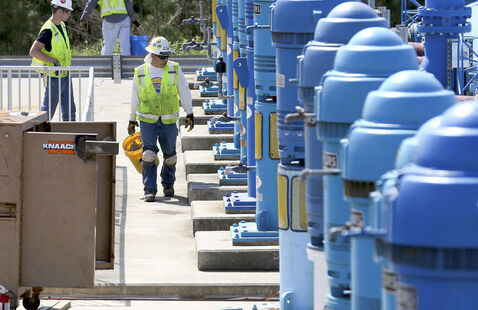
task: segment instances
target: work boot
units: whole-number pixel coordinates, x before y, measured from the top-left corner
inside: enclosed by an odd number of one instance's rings
[[[145,202],[154,202],[155,200],[155,194],[150,192],[145,192],[144,199]]]
[[[174,189],[173,185],[166,185],[168,186],[163,186],[163,190],[164,196],[169,197],[173,197],[174,195]]]

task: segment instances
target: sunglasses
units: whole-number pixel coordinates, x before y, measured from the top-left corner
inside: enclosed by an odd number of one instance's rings
[[[170,57],[168,56],[161,56],[157,55],[158,58],[162,60],[168,59]]]

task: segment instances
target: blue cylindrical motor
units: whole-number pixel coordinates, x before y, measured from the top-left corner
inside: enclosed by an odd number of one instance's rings
[[[275,102],[276,92],[275,73],[276,69],[275,60],[276,51],[272,46],[272,37],[270,29],[265,27],[254,30],[254,74],[257,100],[263,102],[268,98],[274,98],[274,104]],[[270,26],[270,5],[276,1],[270,0],[254,0],[253,5],[253,22],[259,26]]]
[[[226,64],[227,78],[227,96],[234,96],[234,84],[233,55],[233,44],[234,40],[233,21],[233,16],[232,12],[233,0],[226,0],[227,6],[227,14],[228,18],[227,27],[227,60]],[[234,103],[234,99],[227,99],[227,115],[233,117],[231,116],[235,116]],[[236,142],[234,140],[235,144],[236,146]]]
[[[351,124],[361,116],[362,108],[366,97],[369,92],[378,88],[385,78],[398,71],[417,68],[418,64],[415,52],[412,47],[405,46],[400,38],[390,30],[384,28],[372,27],[355,34],[347,45],[341,47],[337,53],[334,64],[334,70],[328,72],[324,75],[322,85],[316,88],[316,94],[314,105],[318,137],[323,143],[323,169],[342,169],[340,152],[341,148],[340,140],[344,138]],[[350,281],[350,247],[349,242],[340,238],[335,239],[330,236],[329,232],[331,228],[344,225],[350,218],[350,208],[343,196],[343,180],[338,176],[331,175],[324,177],[324,217],[325,221],[324,242],[331,293],[329,297],[327,306],[331,309],[350,309],[349,301]]]
[[[418,17],[422,19],[418,27],[418,31],[425,34],[425,58],[422,63],[422,67],[432,74],[441,82],[444,87],[450,87],[453,89],[457,81],[453,81],[454,75],[450,73],[449,54],[449,39],[459,39],[459,36],[471,30],[471,25],[465,21],[471,16],[471,8],[465,6],[465,0],[426,0],[425,5],[418,8]]]
[[[247,106],[247,142],[248,146],[247,151],[247,166],[252,167],[256,166],[255,154],[255,102],[256,100],[254,74],[254,50],[253,31],[246,32],[247,44],[246,51],[248,71],[249,75],[247,91],[247,100],[246,98]],[[248,193],[250,197],[256,197],[256,170],[251,168],[248,172]],[[245,0],[245,27],[253,25],[253,0]]]
[[[301,195],[303,192],[303,183],[300,178],[300,173],[303,167],[293,167],[280,164],[278,171],[278,199],[280,253],[279,252],[280,263],[280,309],[291,310],[313,309],[313,278],[312,273],[306,273],[303,271],[312,270],[312,264],[307,258],[305,247],[309,238],[306,232],[307,228],[307,217],[305,205],[305,201]]]
[[[305,167],[309,169],[322,169],[322,157],[317,155],[322,153],[322,142],[318,140],[314,122],[311,122],[309,114],[313,112],[314,96],[314,87],[319,85],[323,74],[328,70],[332,69],[336,53],[340,46],[346,44],[355,33],[367,27],[381,26],[386,27],[385,19],[379,18],[371,7],[361,2],[345,2],[335,7],[326,18],[320,19],[316,27],[313,41],[306,44],[302,55],[298,57],[297,75],[298,79],[298,98],[306,114],[304,131],[305,135]],[[309,176],[306,181],[306,201],[308,228],[310,238],[309,251],[322,251],[324,231],[322,177]],[[321,255],[313,254],[309,257],[314,263],[315,275],[324,267]],[[322,303],[327,293],[322,290],[314,290],[315,300]],[[314,287],[320,288],[322,279],[314,278]],[[321,305],[314,304],[315,309]],[[318,262],[313,258],[319,258]]]
[[[437,79],[431,74],[421,71],[414,70],[396,73],[385,80],[378,90],[369,93],[363,108],[362,118],[354,123],[349,132],[347,138],[342,140],[344,191],[346,198],[350,203],[350,221],[353,229],[360,228],[373,225],[375,218],[371,210],[371,201],[368,195],[375,190],[375,182],[387,171],[394,168],[397,150],[404,139],[413,136],[418,128],[429,119],[440,114],[457,101],[453,92],[445,90]],[[380,302],[382,282],[380,265],[374,261],[374,239],[358,236],[351,239],[352,303],[352,309],[356,310],[375,309],[379,310],[381,306]],[[412,56],[409,60],[416,63]]]
[[[275,75],[275,50],[272,46],[271,36],[271,32],[269,28],[270,20],[270,6],[274,1],[253,0],[253,20],[255,29],[254,34],[254,78],[256,95],[255,110],[255,148],[256,170],[256,219],[257,229],[261,231],[278,231],[277,198],[277,171],[279,155],[278,153],[277,132],[276,96]]]
[[[430,129],[438,127],[441,120],[441,116],[437,116],[424,123],[414,136],[403,140],[398,150],[395,165],[395,170],[387,171],[376,183],[376,190],[370,194],[371,203],[370,207],[371,211],[371,217],[373,222],[371,226],[375,231],[382,231],[386,229],[387,219],[382,216],[387,214],[386,209],[390,204],[390,198],[396,194],[396,184],[400,174],[399,170],[410,164],[414,161],[418,145],[419,139],[423,132]],[[381,304],[381,309],[386,310],[396,309],[398,285],[398,278],[396,273],[393,269],[391,263],[381,251],[384,247],[375,247],[377,260],[382,268],[382,281]]]
[[[345,2],[334,8],[327,17],[319,20],[315,30],[314,39],[305,45],[302,55],[298,57],[297,75],[298,79],[298,95],[299,101],[304,108],[305,113],[313,113],[314,87],[319,85],[323,74],[332,68],[336,53],[340,46],[346,44],[355,33],[367,27],[381,26],[385,27],[386,23],[385,19],[379,18],[371,7],[361,2]],[[306,202],[308,217],[308,231],[311,237],[311,246],[323,248],[323,236],[324,232],[323,217],[323,210],[322,177],[312,177],[307,178],[306,187]],[[322,169],[322,158],[316,154],[322,154],[322,143],[317,138],[317,133],[314,122],[309,121],[306,114],[305,131],[305,167],[311,169]]]
[[[271,101],[267,102],[256,101],[255,106],[255,148],[256,170],[256,219],[257,229],[261,231],[278,231],[277,190],[277,170],[279,159],[277,139],[277,115],[275,102]]]
[[[296,66],[296,62],[290,61],[301,54],[302,50],[306,43],[313,39],[315,29],[317,22],[320,18],[326,17],[330,10],[337,5],[347,0],[332,1],[316,0],[278,0],[272,9],[271,24],[272,38],[273,44],[276,48],[276,74],[277,96],[278,128],[280,159],[282,164],[289,165],[293,164],[303,166],[305,157],[304,148],[304,124],[303,120],[291,120],[289,124],[284,123],[286,115],[296,112],[296,106],[300,106],[297,96],[297,87],[291,84],[289,80],[297,78]]]
[[[397,309],[474,309],[478,301],[478,238],[477,208],[478,190],[477,164],[478,148],[478,107],[475,101],[455,105],[444,113],[438,127],[424,131],[419,138],[419,146],[414,164],[404,169],[397,182],[394,197],[390,197],[391,206],[385,210],[384,217],[388,219],[386,235],[378,244],[382,254],[389,260],[398,278]]]

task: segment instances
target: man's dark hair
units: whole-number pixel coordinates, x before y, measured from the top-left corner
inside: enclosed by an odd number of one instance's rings
[[[55,13],[60,9],[62,8],[54,4],[52,4],[51,7],[52,8],[52,12],[53,14]]]

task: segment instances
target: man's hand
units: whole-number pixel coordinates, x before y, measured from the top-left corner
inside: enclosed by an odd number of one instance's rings
[[[86,18],[82,16],[80,19],[79,26],[81,29],[84,29],[86,24]]]
[[[185,128],[188,128],[189,126],[189,130],[187,131],[191,131],[194,127],[194,115],[191,113],[186,116],[185,124]]]
[[[127,128],[128,132],[129,135],[133,135],[135,132],[135,127],[139,126],[137,121],[129,121],[129,124]]]
[[[60,62],[56,59],[55,59],[53,63],[55,67],[56,66],[61,66]],[[55,73],[58,77],[60,74],[60,72],[59,71],[55,71]]]
[[[134,26],[136,27],[140,27],[140,23],[136,20],[133,20],[131,21]]]

